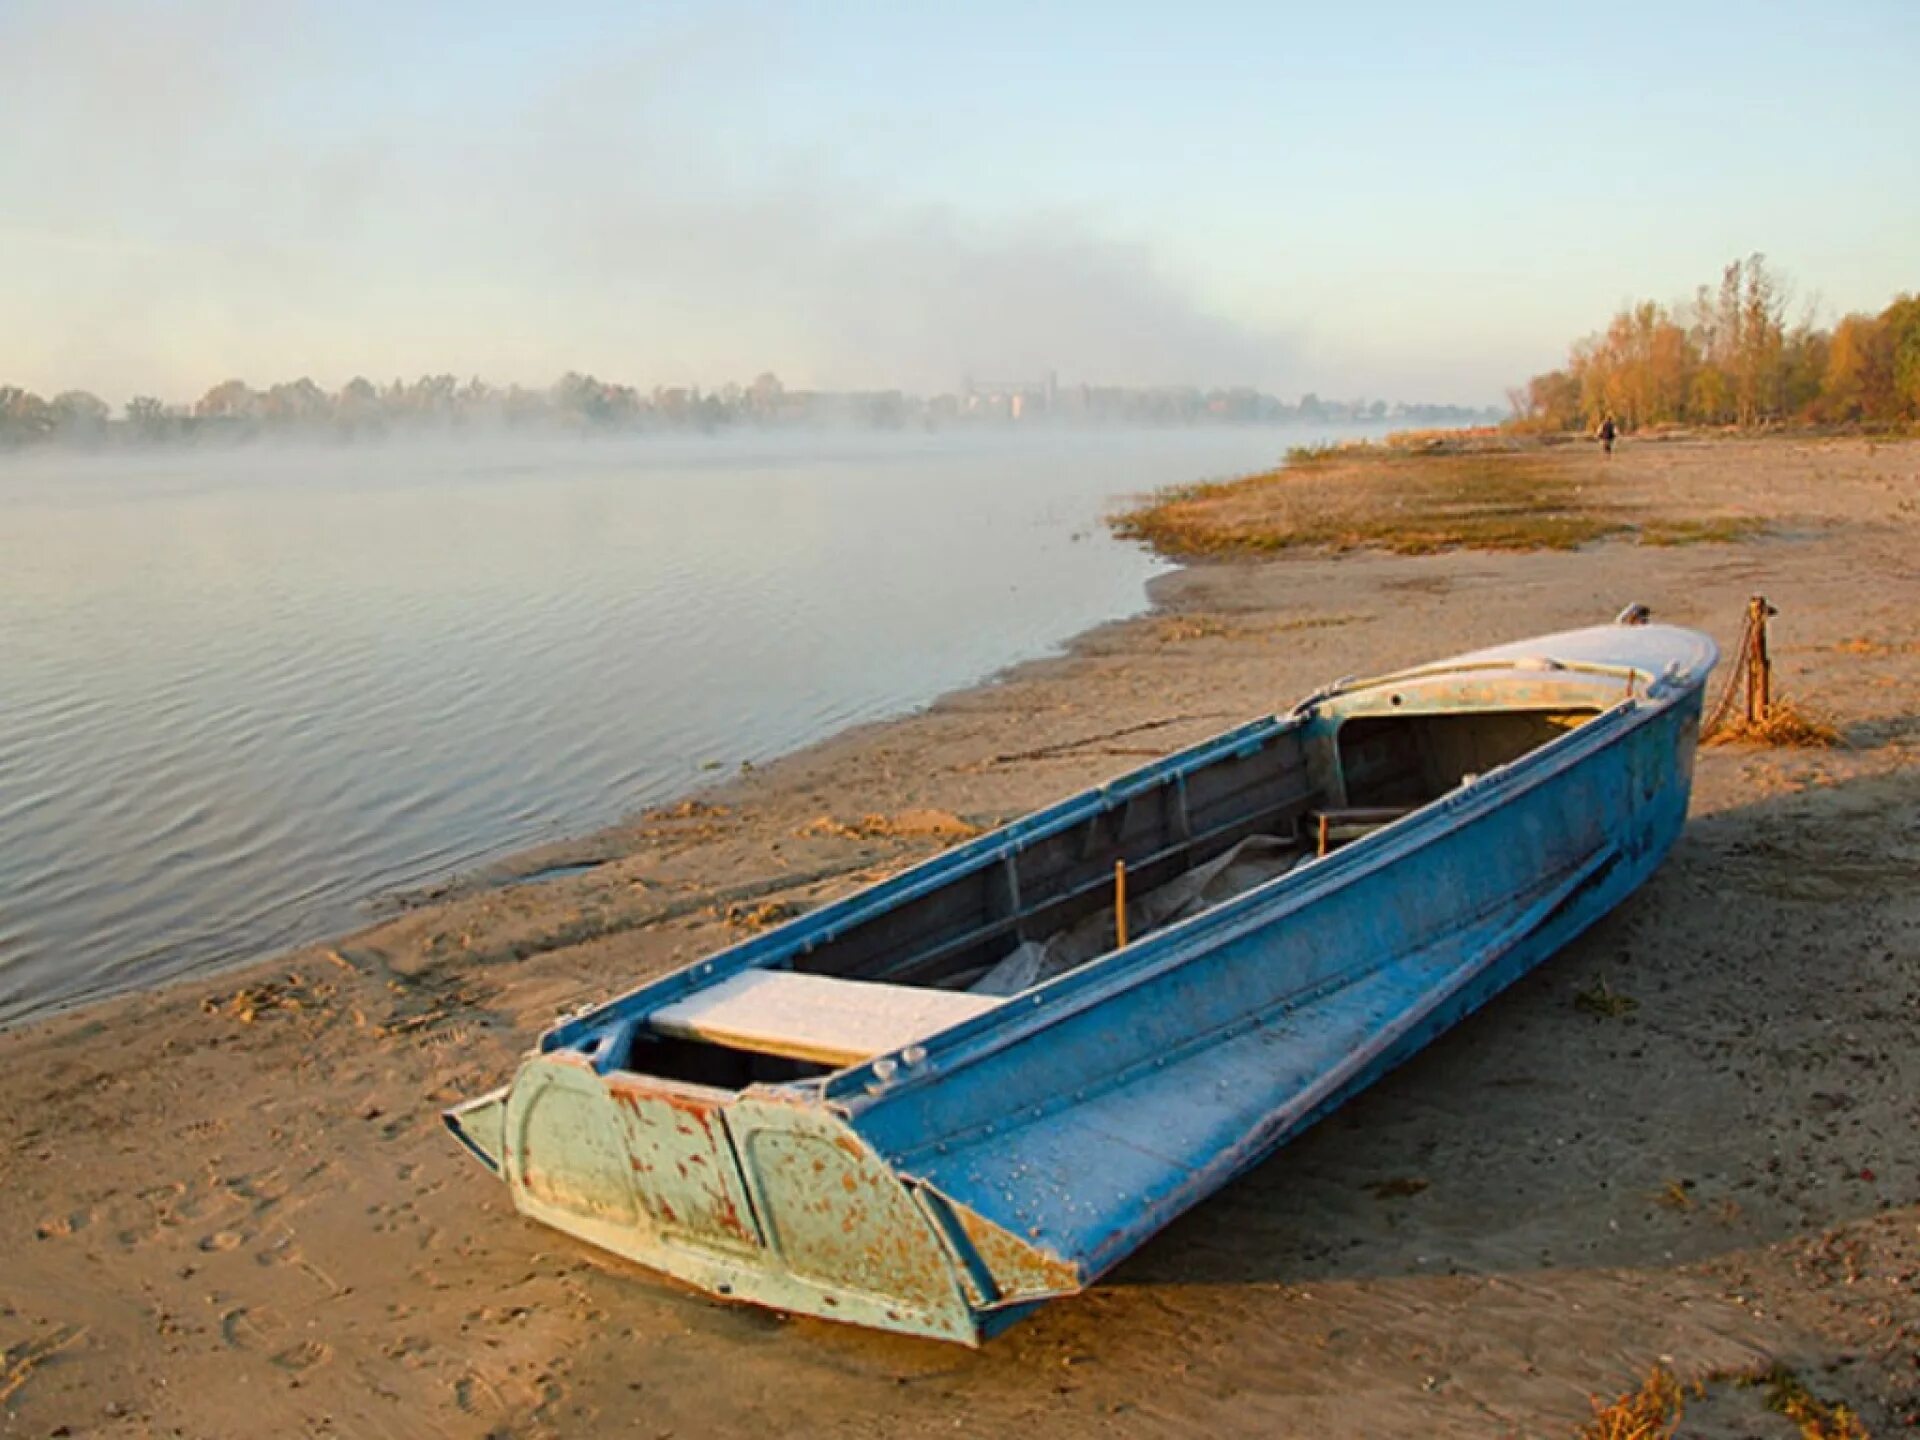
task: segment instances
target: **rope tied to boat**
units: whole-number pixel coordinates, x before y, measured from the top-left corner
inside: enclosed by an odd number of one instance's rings
[[[1701,725],[1702,738],[1711,737],[1726,727],[1744,683],[1746,702],[1746,723],[1750,726],[1764,723],[1771,708],[1771,665],[1767,642],[1767,620],[1779,612],[1761,595],[1753,595],[1748,602],[1743,631],[1733,666],[1728,673],[1718,697]]]

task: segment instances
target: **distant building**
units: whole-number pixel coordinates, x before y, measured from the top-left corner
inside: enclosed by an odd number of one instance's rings
[[[1012,423],[1033,422],[1055,414],[1058,396],[1057,372],[1050,371],[1044,379],[1025,381],[978,381],[970,376],[963,378],[960,403],[966,414],[977,418],[1002,420]]]

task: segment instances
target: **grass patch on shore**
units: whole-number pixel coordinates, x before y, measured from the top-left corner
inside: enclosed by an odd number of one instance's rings
[[[1674,1435],[1685,1408],[1684,1392],[1677,1378],[1663,1366],[1655,1366],[1638,1389],[1621,1395],[1611,1402],[1593,1401],[1594,1415],[1576,1434],[1576,1440],[1665,1440]]]
[[[1577,1008],[1602,1018],[1620,1018],[1630,1014],[1639,1008],[1639,1002],[1632,997],[1614,990],[1604,978],[1596,978],[1592,983],[1576,992],[1574,1002]]]
[[[1414,556],[1458,549],[1501,551],[1568,550],[1615,536],[1658,545],[1729,542],[1761,534],[1765,526],[1746,517],[1645,518],[1608,501],[1595,477],[1545,451],[1519,448],[1426,452],[1367,445],[1295,449],[1283,468],[1236,480],[1172,487],[1110,520],[1116,532],[1178,558],[1271,554],[1300,548],[1338,553],[1367,548]]]
[[[1812,1393],[1794,1372],[1777,1365],[1763,1374],[1752,1378],[1744,1383],[1765,1387],[1765,1407],[1798,1426],[1805,1440],[1869,1440],[1869,1431],[1845,1403],[1828,1401]]]
[[[1687,1387],[1664,1365],[1655,1365],[1639,1387],[1608,1402],[1592,1398],[1593,1417],[1575,1433],[1575,1440],[1670,1440],[1677,1435],[1690,1399],[1704,1400],[1712,1389],[1730,1384],[1737,1391],[1759,1391],[1762,1408],[1791,1422],[1805,1440],[1870,1440],[1869,1432],[1849,1406],[1815,1395],[1792,1370],[1778,1364],[1745,1372],[1717,1372]]]
[[[1705,743],[1712,745],[1743,744],[1783,748],[1833,748],[1842,744],[1843,738],[1837,726],[1824,715],[1785,699],[1775,699],[1764,719],[1751,723],[1742,715],[1733,716],[1703,737]]]
[[[1368,621],[1372,616],[1346,613],[1312,616],[1302,616],[1278,620],[1262,619],[1252,620],[1238,615],[1201,612],[1190,612],[1160,617],[1152,626],[1152,635],[1165,644],[1207,639],[1238,639],[1336,628]]]
[[[1662,547],[1709,543],[1736,543],[1765,534],[1768,527],[1764,521],[1752,516],[1721,516],[1696,518],[1652,518],[1641,521],[1635,526],[1637,543]]]

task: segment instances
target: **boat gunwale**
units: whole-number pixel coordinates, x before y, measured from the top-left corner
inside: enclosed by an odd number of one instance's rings
[[[1444,834],[1476,820],[1510,797],[1539,788],[1573,765],[1665,714],[1670,705],[1630,695],[1585,723],[1323,858],[1271,880],[1013,997],[1005,1004],[919,1040],[922,1057],[906,1067],[894,1051],[809,1081],[750,1087],[775,1091],[814,1086],[852,1118],[877,1103],[941,1079],[957,1067],[985,1059],[1178,967],[1204,953],[1276,924],[1440,840]],[[876,1067],[884,1060],[894,1067],[883,1080]]]
[[[1692,641],[1692,666],[1657,674],[1637,665],[1553,660],[1547,652],[1442,662],[1364,680],[1344,680],[1282,712],[1261,716],[1026,815],[768,932],[644,983],[554,1027],[540,1037],[537,1054],[583,1049],[582,1042],[631,1034],[657,1006],[751,968],[771,968],[835,939],[841,932],[1107,811],[1113,806],[1246,749],[1302,730],[1323,711],[1389,685],[1427,684],[1490,670],[1551,683],[1586,678],[1611,679],[1625,685],[1623,697],[1579,726],[1417,808],[1346,847],[1011,997],[1004,1004],[919,1039],[911,1066],[894,1050],[818,1076],[744,1086],[734,1094],[817,1095],[848,1115],[1017,1042],[1186,960],[1193,943],[1228,944],[1246,929],[1262,928],[1419,847],[1425,830],[1464,822],[1509,794],[1544,782],[1574,760],[1627,734],[1620,717],[1637,713],[1646,724],[1704,684],[1718,653],[1711,640],[1697,631],[1660,627]],[[1524,708],[1478,704],[1453,708],[1452,713]],[[609,1070],[602,1073],[645,1076],[645,1071]],[[1431,713],[1409,706],[1392,714]],[[598,1043],[588,1054],[617,1049]]]
[[[1546,676],[1591,676],[1646,685],[1649,696],[1658,699],[1662,690],[1670,684],[1684,690],[1708,672],[1718,653],[1701,668],[1656,672],[1638,665],[1559,660],[1549,656],[1494,659],[1408,669],[1369,677],[1347,677],[1301,700],[1288,715],[1307,715],[1331,701],[1352,698],[1374,690],[1429,681],[1450,676],[1494,672]]]
[[[1696,674],[1703,680],[1718,661],[1718,646],[1704,632],[1672,624],[1625,623],[1617,621],[1498,645],[1380,675],[1344,677],[1307,696],[1293,708],[1296,713],[1321,702],[1385,686],[1430,678],[1436,675],[1484,670],[1512,670],[1544,673],[1581,672],[1623,679],[1642,678],[1655,689],[1671,678],[1684,689]],[[1551,653],[1549,643],[1599,636],[1635,641],[1690,642],[1684,652],[1668,654],[1660,671],[1626,660],[1564,659]]]

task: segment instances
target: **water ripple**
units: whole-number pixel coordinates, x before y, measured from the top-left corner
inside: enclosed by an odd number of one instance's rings
[[[1155,562],[1107,539],[1098,521],[1117,495],[1266,464],[1292,437],[1221,431],[1161,435],[777,438],[416,452],[0,458],[0,906],[0,1019],[246,958],[351,925],[381,889],[419,885],[528,843],[607,822],[706,779],[708,765],[769,756],[855,722],[907,709],[1140,605]]]

